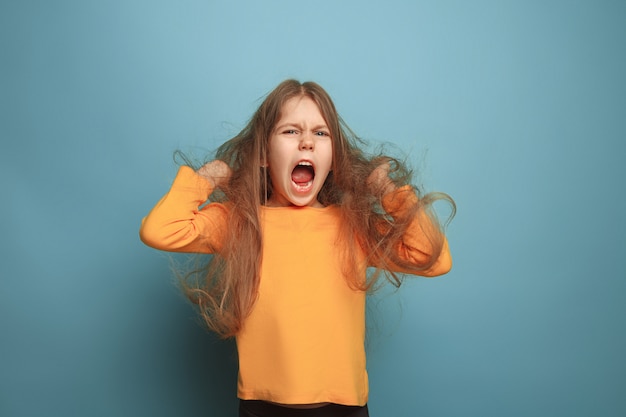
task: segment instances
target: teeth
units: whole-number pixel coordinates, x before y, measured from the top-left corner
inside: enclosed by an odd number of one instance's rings
[[[311,186],[312,182],[313,181],[310,181],[305,184],[298,184],[294,183],[297,189],[300,190],[304,190]]]
[[[311,163],[307,161],[302,161],[297,164],[300,166],[312,166],[312,163]]]

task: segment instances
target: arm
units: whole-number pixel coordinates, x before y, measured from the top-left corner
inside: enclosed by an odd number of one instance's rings
[[[409,273],[429,277],[439,276],[449,272],[452,266],[452,261],[446,237],[432,221],[424,211],[419,209],[406,231],[394,248],[395,255],[408,264],[418,267],[427,263],[435,256],[436,249],[430,238],[440,238],[442,242],[441,250],[437,258],[429,268],[418,272],[409,268],[404,268],[391,262],[394,272]],[[411,186],[403,186],[385,195],[383,199],[383,207],[387,213],[394,217],[401,215],[404,210],[418,203],[418,199]]]
[[[220,179],[227,181],[228,177],[216,177],[206,170],[211,163],[201,168],[196,174],[191,167],[184,166],[180,168],[169,192],[162,198],[142,221],[140,232],[140,238],[147,245],[160,250],[176,252],[214,253],[220,250],[226,232],[228,209],[225,205],[216,203],[208,204],[201,209],[199,207],[206,202],[211,193],[220,183]]]
[[[436,259],[428,269],[418,270],[398,265],[388,258],[386,267],[395,272],[407,273],[430,277],[442,275],[450,271],[452,262],[447,239],[426,213],[422,210],[418,210],[405,232],[393,249],[396,256],[403,262],[418,268],[428,263],[436,253],[437,249],[432,242],[432,237],[442,242],[441,250]],[[408,215],[407,211],[419,203],[418,198],[410,185],[397,188],[389,178],[389,163],[384,163],[375,169],[368,179],[368,185],[374,192],[383,194],[382,205],[384,210],[394,218]],[[387,225],[381,225],[384,229]]]

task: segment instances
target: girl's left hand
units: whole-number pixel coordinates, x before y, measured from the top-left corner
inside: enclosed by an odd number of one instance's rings
[[[372,193],[377,194],[379,193],[384,196],[389,193],[394,191],[396,188],[394,184],[387,174],[389,174],[390,166],[388,162],[385,162],[374,169],[367,179],[367,183]]]

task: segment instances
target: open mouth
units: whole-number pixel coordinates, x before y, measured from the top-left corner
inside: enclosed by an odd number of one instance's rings
[[[312,163],[308,161],[300,161],[295,167],[292,172],[291,177],[292,182],[295,184],[297,189],[303,191],[307,189],[312,185],[315,175],[315,170]]]

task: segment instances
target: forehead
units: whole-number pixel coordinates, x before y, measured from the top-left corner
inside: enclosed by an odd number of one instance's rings
[[[278,123],[291,122],[300,122],[305,121],[319,123],[326,123],[320,108],[314,100],[307,96],[303,95],[290,98],[283,105]]]

